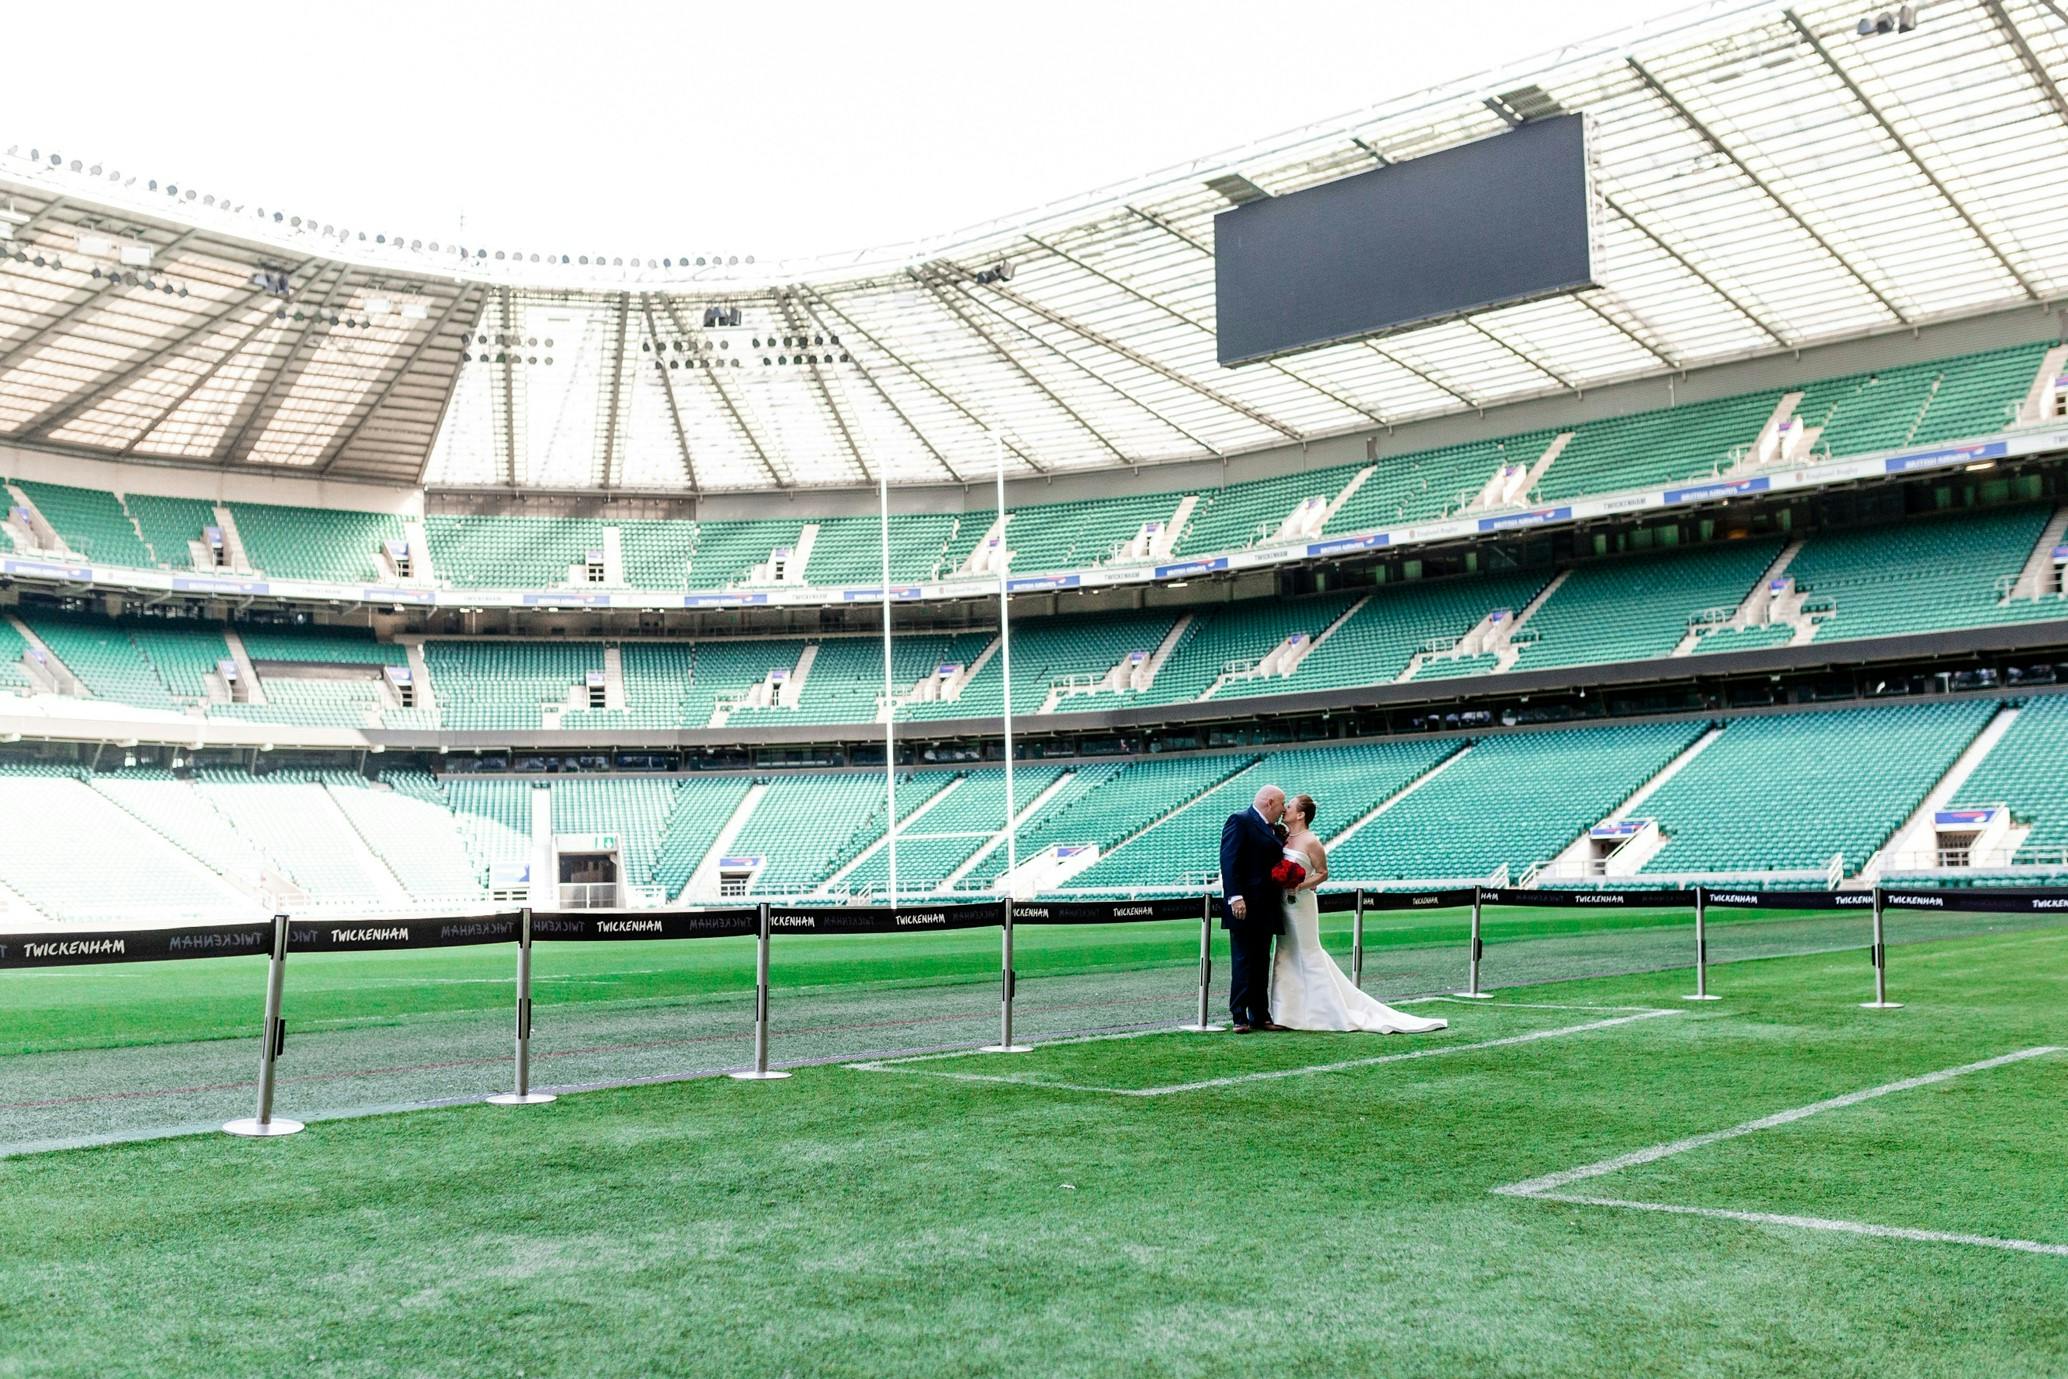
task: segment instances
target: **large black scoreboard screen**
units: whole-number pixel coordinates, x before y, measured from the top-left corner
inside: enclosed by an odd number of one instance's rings
[[[1539,299],[1595,285],[1585,120],[1575,114],[1531,121],[1499,135],[1292,193],[1249,202],[1215,217],[1218,357],[1224,367],[1265,359],[1498,306]]]

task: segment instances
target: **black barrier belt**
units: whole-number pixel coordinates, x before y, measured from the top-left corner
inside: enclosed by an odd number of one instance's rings
[[[1354,912],[1357,908],[1357,892],[1354,890],[1321,892],[1317,893],[1317,908],[1320,913],[1327,914]]]
[[[1702,892],[1709,908],[1761,908],[1783,910],[1813,910],[1872,909],[1873,895],[1871,890],[1832,891],[1826,890],[1751,890],[1705,887]]]
[[[510,913],[468,918],[393,920],[334,920],[290,919],[287,950],[292,953],[367,951],[432,948],[514,942],[520,938],[521,915]]]
[[[1883,892],[1884,908],[1918,911],[2017,913],[2056,913],[2068,918],[2068,891],[1948,890],[1888,889]]]
[[[1581,890],[1546,889],[1497,889],[1483,888],[1479,893],[1484,904],[1510,906],[1596,908],[1608,909],[1623,908],[1691,907],[1695,899],[1695,891],[1683,889]]]
[[[769,925],[772,933],[818,933],[847,934],[933,931],[1002,926],[1004,911],[1002,902],[934,906],[930,907],[885,907],[769,908]]]
[[[1014,924],[1041,925],[1103,924],[1178,919],[1197,919],[1202,915],[1204,902],[1202,897],[1189,897],[1110,901],[1016,902],[1013,907]]]
[[[269,922],[174,929],[115,931],[80,931],[0,935],[0,969],[138,961],[153,961],[268,954],[273,927]]]
[[[1472,887],[1431,891],[1366,891],[1364,904],[1367,912],[1470,907],[1478,894]]]
[[[638,913],[634,914],[565,912],[549,914],[534,914],[532,923],[533,941],[562,941],[683,939],[753,935],[758,932],[758,907],[740,907],[727,909]]]

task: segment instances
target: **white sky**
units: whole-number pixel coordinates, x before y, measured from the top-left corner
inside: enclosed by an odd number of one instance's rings
[[[958,229],[1539,53],[1683,7],[1687,0],[1471,0],[1467,3],[1193,0],[1192,4],[1049,0],[1037,7],[960,3],[822,5],[814,0],[689,4],[614,0],[191,4],[102,0],[85,26],[13,63],[0,90],[0,149],[15,143],[358,228],[536,252],[787,257],[893,243]]]

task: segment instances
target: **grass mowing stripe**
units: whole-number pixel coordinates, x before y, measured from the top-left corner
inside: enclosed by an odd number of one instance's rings
[[[1528,1197],[1543,1196],[1575,1182],[1598,1177],[1735,1138],[1798,1121],[1812,1115],[2060,1051],[2058,1046],[2035,1046],[1994,1057],[1856,1091],[1773,1114],[1726,1128],[1640,1149],[1599,1162],[1492,1189],[1497,1194]]]

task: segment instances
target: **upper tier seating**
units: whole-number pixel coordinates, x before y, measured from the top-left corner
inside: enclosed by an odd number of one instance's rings
[[[2030,824],[2030,830],[2014,860],[2020,864],[2053,865],[2068,871],[2068,695],[2052,694],[2032,698],[1957,793],[1954,802],[1960,807],[2006,804],[2014,821]]]
[[[237,502],[230,505],[246,555],[255,569],[276,577],[300,578],[351,583],[391,578],[382,574],[377,555],[387,542],[405,540],[402,517],[384,513]]]
[[[1216,554],[1269,543],[1287,518],[1308,501],[1331,502],[1351,480],[1362,466],[1348,465],[1229,485],[1201,493],[1176,549],[1179,554]]]
[[[1586,423],[1574,429],[1573,438],[1544,473],[1536,492],[1546,502],[1707,477],[1719,473],[1753,445],[1784,394],[1779,388]]]
[[[1134,538],[1146,522],[1170,522],[1183,496],[1174,492],[1132,497],[1053,503],[1011,509],[1006,531],[1007,545],[1012,554],[1011,569],[1015,574],[1050,572],[1108,563],[1115,559],[1114,548]]]
[[[1378,458],[1371,475],[1332,516],[1326,529],[1329,534],[1357,532],[1429,520],[1455,511],[1471,501],[1503,465],[1534,465],[1557,434],[1548,430]]]
[[[1839,457],[1927,445],[2001,431],[2009,427],[2048,345],[2039,343],[1821,380],[1805,386],[1794,415],[1806,426],[1822,428],[1813,446],[1814,452]]]
[[[1640,806],[1638,814],[1656,818],[1668,841],[1643,869],[1655,873],[1731,872],[1760,868],[1821,868],[1836,853],[1843,852],[1848,870],[1856,870],[1882,845],[1994,714],[1994,703],[1960,702],[1774,715],[1736,720]]]
[[[178,570],[195,568],[188,543],[203,542],[206,529],[217,524],[213,504],[207,500],[138,494],[129,494],[123,502],[159,565]]]
[[[1700,724],[1652,723],[1607,727],[1518,732],[1485,737],[1422,786],[1331,849],[1330,871],[1343,880],[1479,879],[1505,864],[1515,877],[1534,862],[1551,857],[1601,819],[1700,735]]]
[[[583,565],[589,552],[604,548],[603,522],[580,518],[543,518],[432,514],[424,519],[434,569],[442,582],[461,587],[567,588],[570,568]],[[681,587],[679,581],[658,587]]]
[[[699,529],[697,523],[686,521],[628,521],[620,523],[622,558],[626,583],[635,589],[654,590],[675,590],[689,588],[689,574]]]
[[[1684,638],[1694,615],[1715,608],[1735,608],[1781,551],[1780,541],[1763,540],[1721,543],[1705,547],[1666,551],[1579,565],[1532,616],[1527,626],[1537,639],[1525,645],[1514,669],[1522,670],[1667,657]]]
[[[117,497],[108,491],[23,480],[18,485],[73,552],[92,562],[131,567],[148,567],[156,563]]]
[[[877,517],[845,517],[820,520],[808,562],[807,581],[816,587],[879,586],[882,581],[882,528]],[[890,578],[893,583],[926,581],[935,578],[958,521],[952,514],[913,513],[894,516],[890,524]]]

